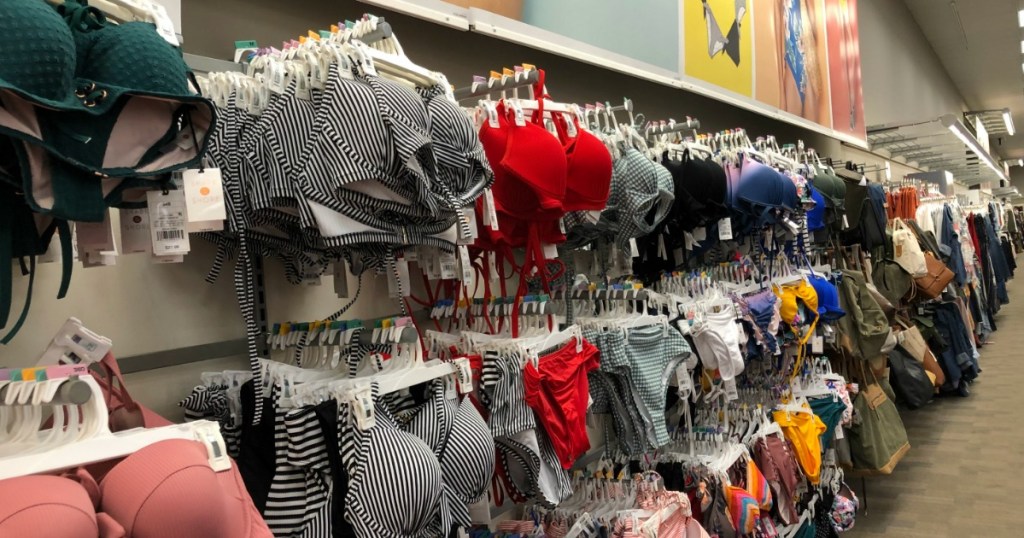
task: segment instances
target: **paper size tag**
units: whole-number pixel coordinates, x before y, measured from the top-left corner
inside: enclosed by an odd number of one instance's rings
[[[184,192],[180,190],[173,190],[164,194],[160,191],[147,191],[147,200],[153,249],[154,255],[160,256],[173,254],[178,255],[189,253],[190,247],[189,239],[186,232],[187,218],[187,212]]]
[[[844,230],[849,228],[849,222],[846,214],[845,213],[842,217],[842,229],[844,229]]]
[[[439,258],[440,278],[445,280],[456,279],[458,278],[457,267],[457,259],[455,253],[441,252]]]
[[[105,213],[103,222],[78,222],[75,231],[76,238],[80,252],[90,252],[111,251],[115,249],[114,244],[112,226],[109,213]]]
[[[739,399],[739,394],[736,385],[735,379],[731,379],[729,380],[723,381],[723,386],[727,400],[732,401]]]
[[[558,258],[558,253],[557,246],[553,244],[543,244],[542,249],[543,255],[546,260],[554,260]]]
[[[499,227],[496,207],[492,190],[490,189],[484,189],[484,207],[483,214],[485,222],[491,230],[497,231]]]
[[[705,227],[697,227],[692,231],[692,236],[695,242],[699,242],[703,241],[707,239],[707,233]]]
[[[665,240],[664,234],[658,234],[657,243],[657,253],[658,257],[662,260],[668,260],[668,255]]]
[[[630,257],[633,258],[639,257],[639,252],[637,242],[635,238],[630,238],[629,243],[630,253]]]
[[[719,239],[723,241],[733,239],[733,233],[732,229],[731,218],[727,217],[718,221]]]
[[[488,103],[487,107],[486,105],[487,120],[490,127],[495,129],[500,128],[499,118],[498,113],[496,107],[493,103]]]
[[[459,245],[458,249],[461,271],[461,279],[464,286],[468,288],[472,285],[474,270],[469,256],[468,249],[465,245]]]
[[[566,235],[567,232],[564,220],[564,218],[560,218],[559,221],[559,230],[562,235]]]
[[[208,168],[201,170],[191,169],[185,170],[182,176],[184,189],[188,221],[188,232],[196,232],[219,231],[223,230],[226,217],[226,211],[221,173],[220,168]]]
[[[684,232],[684,237],[685,249],[689,251],[693,250],[696,242],[693,235],[689,232]]]
[[[164,264],[183,263],[184,259],[184,255],[168,255],[162,256],[152,255],[150,260],[152,264]]]
[[[152,241],[149,220],[149,213],[147,209],[120,209],[120,225],[122,254],[150,253],[152,249]]]
[[[812,338],[812,354],[816,355],[820,355],[824,353],[824,336],[817,335]]]
[[[681,399],[686,397],[692,389],[692,380],[684,362],[680,362],[676,368],[675,375],[676,373],[676,379],[679,395]]]

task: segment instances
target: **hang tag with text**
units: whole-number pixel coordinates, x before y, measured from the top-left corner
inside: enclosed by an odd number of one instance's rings
[[[739,395],[735,379],[730,379],[723,382],[723,386],[727,400],[732,401],[739,399]]]
[[[718,221],[719,239],[723,241],[729,240],[733,240],[733,234],[732,227],[731,218],[727,217]]]
[[[185,170],[182,175],[188,219],[188,232],[196,232],[219,231],[223,230],[226,217],[226,209],[224,201],[224,192],[220,168],[206,168],[201,170],[193,169]]]
[[[495,202],[492,190],[490,189],[484,189],[484,207],[483,214],[485,223],[491,230],[495,231],[499,230],[499,227]]]
[[[186,232],[187,220],[187,212],[184,192],[180,190],[173,190],[165,194],[160,191],[147,191],[147,201],[153,250],[153,254],[157,256],[187,254],[190,249],[189,237]]]
[[[697,227],[692,231],[692,236],[695,242],[699,242],[707,240],[707,232],[705,227]]]
[[[149,220],[149,213],[147,209],[120,209],[120,225],[122,254],[147,253],[152,252],[152,241]]]
[[[464,245],[459,245],[458,250],[461,272],[460,274],[462,283],[467,289],[472,285],[474,270],[469,255],[468,248]]]
[[[439,258],[440,278],[446,280],[450,280],[458,278],[457,267],[457,259],[455,253],[441,252]]]

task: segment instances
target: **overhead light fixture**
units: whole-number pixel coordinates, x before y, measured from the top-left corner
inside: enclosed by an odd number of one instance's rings
[[[945,115],[938,119],[941,124],[947,128],[958,138],[983,162],[994,172],[999,179],[1006,180],[1005,174],[987,151],[982,147],[978,141],[956,117],[952,115]]]
[[[1024,53],[1024,40],[1022,40],[1021,43],[1021,51],[1023,55]]]
[[[1012,117],[1008,108],[1002,110],[1002,118],[1007,130],[1008,136],[1014,136],[1015,132],[1015,129]]]
[[[1023,28],[1024,28],[1024,9],[1018,11],[1018,18],[1019,26]]]

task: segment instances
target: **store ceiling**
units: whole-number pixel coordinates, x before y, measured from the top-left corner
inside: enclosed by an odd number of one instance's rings
[[[1018,133],[1013,137],[995,134],[992,138],[992,153],[1004,159],[1024,157],[1024,89],[1023,55],[1021,41],[1024,34],[1018,24],[1017,12],[1024,7],[1023,0],[904,0],[971,111],[1010,108]]]

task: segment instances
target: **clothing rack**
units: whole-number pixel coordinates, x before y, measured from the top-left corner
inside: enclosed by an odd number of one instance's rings
[[[507,75],[485,79],[477,76],[471,86],[453,90],[456,101],[462,101],[475,98],[485,97],[490,94],[520,88],[533,86],[539,82],[539,71],[535,69],[530,69],[515,73],[512,77]]]
[[[685,122],[677,122],[674,120],[650,122],[645,130],[648,137],[658,135],[691,131],[696,131],[700,128],[701,124],[699,120],[687,116]]]

